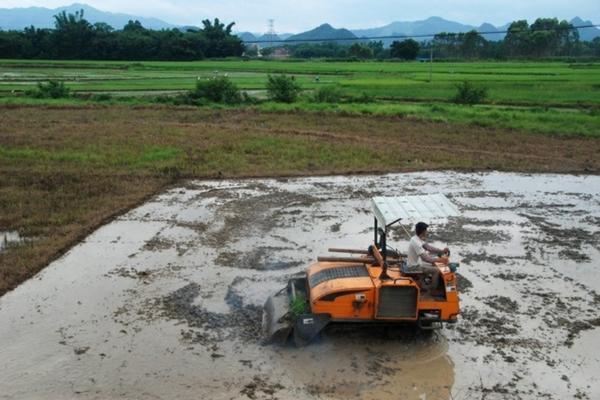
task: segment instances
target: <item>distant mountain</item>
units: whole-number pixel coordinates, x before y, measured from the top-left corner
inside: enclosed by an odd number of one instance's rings
[[[267,33],[258,37],[257,38],[258,41],[265,42],[278,42],[284,40],[277,34],[271,34]]]
[[[481,32],[492,32],[506,30],[509,24],[497,27],[489,23],[484,23],[478,27],[453,21],[446,20],[440,17],[431,17],[425,20],[415,21],[399,21],[377,28],[355,30],[351,31],[359,37],[388,36],[410,36],[429,35],[447,32],[459,33],[474,30]],[[497,41],[503,39],[505,34],[499,33],[497,34],[486,34],[485,39]],[[419,41],[431,40],[431,36],[415,37],[415,39]],[[384,44],[388,45],[393,41],[398,39],[384,39]]]
[[[430,40],[432,37],[417,37],[423,35],[435,34],[445,32],[467,32],[477,28],[473,26],[443,19],[444,18],[434,16],[425,20],[413,21],[397,21],[381,27],[368,29],[360,29],[351,31],[357,36],[362,37],[403,36],[418,36],[413,39],[420,41]],[[389,45],[395,40],[403,40],[400,38],[396,39],[383,39],[384,45]]]
[[[378,28],[351,30],[358,37],[385,36],[400,35],[421,35],[445,32],[466,32],[476,28],[472,26],[463,24],[457,22],[449,21],[439,17],[431,17],[427,19],[419,21],[397,21]]]
[[[287,42],[300,42],[305,40],[328,39],[358,39],[357,36],[350,31],[344,28],[338,29],[334,28],[329,24],[323,24],[318,27],[308,31],[291,36],[286,39]],[[351,43],[353,40],[343,40],[344,43]]]
[[[505,35],[504,33],[492,34],[485,34],[487,32],[493,32],[506,30],[508,28],[509,24],[501,27],[497,27],[488,23],[484,23],[476,29],[479,33],[484,33],[484,38],[491,41],[499,41],[504,39]]]
[[[235,34],[243,41],[246,42],[252,41],[256,41],[258,40],[256,36],[253,33],[249,32],[239,32]]]
[[[265,34],[246,32],[239,32],[235,34],[244,42],[260,43],[262,47],[268,47],[271,42],[273,46],[277,46],[281,45],[281,42],[293,35],[288,33],[272,34]]]
[[[155,18],[147,18],[119,13],[114,13],[102,11],[85,4],[75,3],[71,5],[52,9],[37,7],[0,9],[0,29],[7,30],[20,30],[32,25],[38,28],[50,28],[54,27],[54,20],[53,16],[63,11],[69,13],[73,13],[80,10],[84,10],[84,17],[92,23],[104,22],[116,29],[121,29],[130,20],[137,20],[141,22],[144,27],[152,29],[162,29],[175,28],[176,26]]]
[[[484,23],[479,27],[446,20],[439,17],[431,17],[427,19],[419,21],[397,21],[381,27],[366,29],[357,29],[352,31],[356,36],[361,37],[406,36],[435,34],[445,32],[467,32],[473,30],[480,32],[488,32],[503,31],[507,30],[511,23],[508,23],[498,27],[488,23]],[[579,29],[580,39],[588,41],[592,40],[596,37],[600,36],[600,29],[596,28],[587,28],[585,29]],[[592,21],[586,21],[576,17],[569,22],[575,26],[588,25],[592,25]],[[487,34],[483,36],[488,40],[492,40],[496,41],[504,39],[505,33],[499,33],[497,34]],[[384,39],[384,44],[388,45],[393,41],[398,39]],[[419,41],[429,40],[431,37],[414,38]]]
[[[580,40],[587,41],[591,41],[597,37],[600,37],[600,29],[595,27],[591,28],[578,29]],[[584,26],[593,25],[592,21],[587,20],[583,20],[579,17],[575,17],[569,22],[574,26]]]

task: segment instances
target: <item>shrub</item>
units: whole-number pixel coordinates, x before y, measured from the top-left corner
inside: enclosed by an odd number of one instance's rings
[[[198,100],[207,102],[231,104],[237,104],[242,102],[242,96],[236,85],[227,77],[215,77],[205,80],[198,80],[195,89],[188,94],[188,97],[192,100]]]
[[[53,80],[49,80],[47,83],[39,82],[36,89],[32,91],[27,92],[30,96],[38,98],[51,98],[55,99],[60,98],[66,98],[70,96],[70,89],[65,86],[64,82],[60,81]]]
[[[457,92],[452,101],[458,104],[464,104],[471,105],[483,102],[487,97],[487,88],[483,87],[477,87],[468,81],[464,81],[456,86],[457,88]]]
[[[364,92],[361,95],[357,96],[350,97],[348,101],[352,103],[364,104],[365,103],[371,103],[375,102],[375,97]]]
[[[99,94],[95,94],[91,96],[91,100],[101,102],[108,101],[112,100],[112,96],[109,94],[105,93],[101,93]]]
[[[342,98],[342,93],[340,89],[334,86],[325,86],[327,87],[322,87],[317,90],[314,94],[313,99],[315,102],[322,103],[339,103]]]
[[[275,101],[289,103],[295,102],[301,90],[301,87],[295,79],[295,77],[289,77],[285,75],[280,75],[276,76],[268,75],[267,92],[270,99]]]

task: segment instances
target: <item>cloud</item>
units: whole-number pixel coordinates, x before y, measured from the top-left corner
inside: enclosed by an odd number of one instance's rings
[[[600,0],[572,0],[568,2],[550,2],[546,0],[452,0],[406,0],[402,1],[384,0],[224,0],[146,0],[142,2],[129,0],[86,0],[87,4],[105,11],[122,12],[147,17],[156,17],[172,23],[199,25],[202,19],[217,17],[225,21],[236,21],[236,29],[260,32],[267,30],[267,20],[271,18],[275,19],[275,29],[280,32],[297,32],[312,28],[326,21],[337,27],[358,28],[378,26],[398,20],[416,20],[436,16],[474,25],[488,22],[498,25],[518,19],[527,19],[532,20],[538,17],[555,17],[569,20],[577,15],[585,19],[597,19],[600,14]],[[70,4],[64,0],[0,0],[0,8],[29,6],[54,7]]]

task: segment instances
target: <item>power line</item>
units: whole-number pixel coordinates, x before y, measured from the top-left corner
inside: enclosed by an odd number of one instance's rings
[[[275,30],[274,27],[274,19],[268,19],[268,27],[267,36],[269,39],[270,47],[273,47],[273,41],[276,36]]]
[[[352,41],[377,40],[394,39],[425,38],[432,38],[441,33],[452,34],[457,35],[461,33],[463,34],[468,32],[440,32],[438,33],[421,34],[411,35],[396,35],[378,36],[347,38],[330,38],[298,39],[285,39],[269,40],[270,43],[294,43],[317,42],[329,42]],[[591,28],[598,28],[600,25],[596,24],[592,24],[588,25],[585,25],[569,27],[545,28],[533,29],[520,29],[489,31],[476,32],[480,35],[506,34],[510,32],[532,32],[555,31],[573,30]],[[265,43],[261,40],[252,40],[250,41],[244,41],[244,43],[251,44]]]

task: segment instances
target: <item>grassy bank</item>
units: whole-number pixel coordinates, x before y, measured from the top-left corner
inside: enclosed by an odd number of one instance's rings
[[[257,110],[270,113],[308,112],[338,115],[373,116],[406,118],[428,122],[449,123],[473,127],[488,127],[494,129],[509,129],[527,133],[539,133],[564,136],[600,137],[600,111],[596,109],[499,106],[482,105],[474,106],[467,106],[448,104],[378,102],[374,103],[342,103],[338,104],[318,103],[303,100],[292,104],[268,102],[262,102],[256,105],[235,107],[241,109]],[[116,98],[101,102],[77,98],[55,99],[38,99],[25,97],[11,98],[0,98],[0,106],[17,108],[26,107],[58,107],[91,108],[120,106],[143,107],[157,106],[151,98]],[[206,110],[228,109],[232,107],[215,105],[206,107]]]
[[[411,118],[434,122],[486,127],[492,128],[511,129],[523,132],[551,134],[561,136],[577,136],[600,137],[600,112],[593,110],[567,109],[554,109],[535,107],[502,107],[481,105],[472,107],[448,104],[322,104],[302,102],[294,104],[272,103],[265,103],[259,106],[260,110],[273,112],[282,111],[287,112],[294,111],[335,113],[340,114],[383,116],[390,117]]]
[[[294,111],[265,104],[266,113],[256,108],[230,109],[142,106],[37,106],[33,107],[0,106],[0,231],[17,231],[31,241],[0,251],[0,293],[4,293],[32,275],[99,225],[169,185],[186,178],[214,178],[428,170],[433,169],[530,171],[547,172],[596,172],[600,170],[600,140],[586,137],[568,137],[452,123],[454,121],[435,122],[390,116],[332,113]]]

